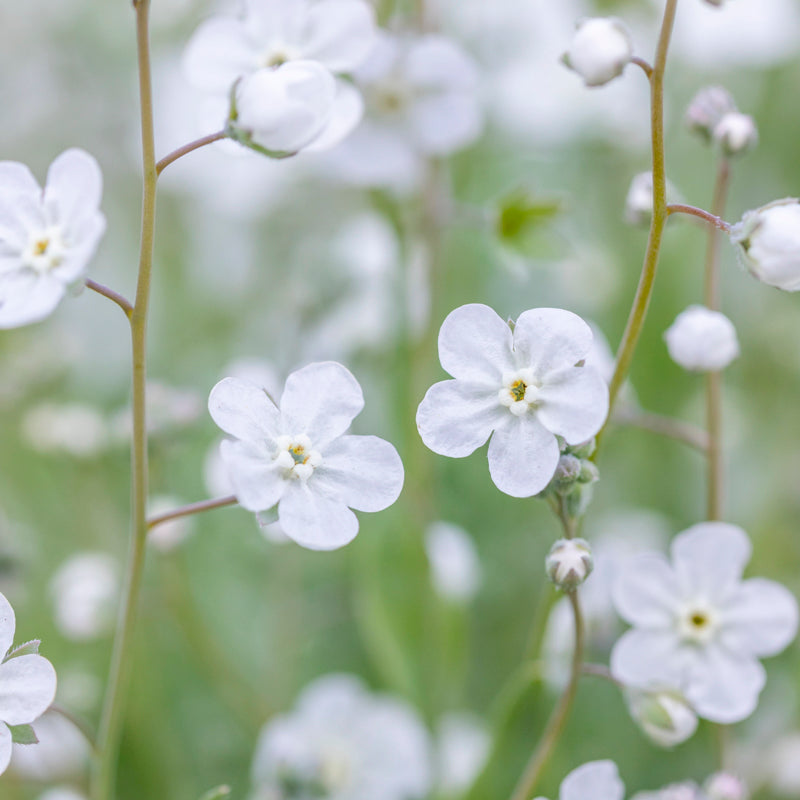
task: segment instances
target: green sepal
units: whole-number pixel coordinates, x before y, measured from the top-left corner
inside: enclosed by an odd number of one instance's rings
[[[38,655],[41,642],[40,640],[31,640],[14,648],[9,651],[4,660],[7,661],[13,658],[26,655]]]
[[[12,742],[16,744],[27,745],[38,744],[39,741],[31,725],[23,724],[25,725],[8,726],[12,736]]]
[[[516,247],[523,246],[526,242],[530,234],[549,222],[556,216],[563,211],[563,204],[560,200],[532,198],[525,189],[519,189],[500,199],[496,225],[496,234],[502,242]]]

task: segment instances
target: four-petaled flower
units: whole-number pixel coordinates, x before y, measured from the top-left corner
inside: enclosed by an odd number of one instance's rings
[[[623,800],[625,788],[620,778],[616,764],[609,760],[600,760],[586,763],[571,771],[562,781],[559,791],[559,800]],[[534,800],[546,800],[546,798],[539,797]]]
[[[45,658],[33,652],[17,655],[8,652],[12,647],[15,630],[15,617],[13,609],[4,595],[0,594],[0,727],[0,775],[8,768],[12,752],[12,732],[8,726],[28,725],[44,713],[54,700],[56,688],[56,675],[52,664]]]
[[[16,162],[0,162],[0,328],[13,328],[41,320],[53,311],[69,287],[79,284],[105,230],[105,219],[99,208],[102,191],[102,175],[95,159],[83,150],[70,149],[58,156],[49,167],[44,191],[26,166]]]
[[[287,535],[306,548],[325,550],[337,548],[349,543],[358,532],[358,520],[351,510],[378,511],[390,506],[399,495],[403,482],[403,465],[393,445],[375,436],[343,435],[364,404],[361,388],[351,373],[337,362],[313,363],[289,375],[279,405],[275,404],[261,387],[244,380],[226,377],[212,389],[208,407],[215,422],[234,439],[222,442],[221,452],[239,503],[249,511],[260,512],[277,505],[280,524]]]
[[[798,622],[797,602],[790,592],[775,582],[757,578],[741,581],[742,570],[752,554],[750,543],[743,529],[721,522],[699,523],[676,537],[672,544],[672,566],[659,554],[642,555],[629,560],[619,574],[612,594],[618,613],[635,627],[622,636],[611,653],[611,669],[615,678],[634,687],[652,689],[679,689],[701,717],[720,723],[732,723],[746,718],[755,708],[766,677],[758,658],[777,654],[789,644],[796,634]]]
[[[457,308],[446,317],[439,334],[439,353],[442,366],[454,379],[435,384],[428,391],[417,412],[417,425],[423,441],[433,452],[452,457],[466,457],[492,437],[487,451],[491,478],[502,492],[520,498],[537,494],[548,485],[559,463],[558,434],[569,444],[578,444],[594,437],[604,422],[608,409],[608,386],[594,368],[576,365],[584,359],[591,348],[592,334],[588,325],[576,315],[564,310],[547,308],[529,310],[520,315],[513,330],[490,307],[474,303]]]

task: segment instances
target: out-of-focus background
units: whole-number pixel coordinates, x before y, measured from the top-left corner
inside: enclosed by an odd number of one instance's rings
[[[279,388],[289,371],[317,359],[346,363],[364,387],[367,406],[353,427],[395,442],[407,467],[401,500],[382,514],[362,514],[359,537],[342,551],[318,554],[278,540],[241,509],[223,509],[161,531],[150,549],[120,766],[120,798],[194,799],[221,782],[245,799],[258,729],[273,715],[291,709],[303,687],[322,674],[347,671],[413,705],[428,729],[431,760],[447,713],[466,712],[478,745],[462,770],[478,767],[482,742],[502,711],[498,695],[521,664],[555,594],[545,584],[543,558],[559,531],[545,503],[502,496],[489,479],[484,451],[459,461],[435,456],[418,440],[413,415],[428,385],[445,377],[437,362],[436,333],[447,312],[466,302],[483,302],[510,318],[533,306],[563,306],[593,321],[614,349],[621,335],[639,272],[647,231],[623,222],[630,179],[649,166],[648,98],[645,76],[633,66],[606,88],[589,90],[557,61],[579,16],[613,13],[627,20],[641,56],[652,56],[662,0],[427,0],[434,25],[460,43],[479,63],[484,133],[473,145],[433,166],[417,186],[364,188],[325,158],[305,156],[278,163],[218,146],[194,153],[165,171],[160,187],[150,345],[152,494],[156,510],[222,493],[214,450],[220,435],[204,408],[210,387],[225,374],[250,375]],[[118,308],[86,291],[42,323],[0,334],[0,588],[17,610],[19,642],[36,637],[59,673],[59,703],[92,721],[98,713],[109,657],[114,607],[128,539],[128,332]],[[108,231],[89,274],[130,297],[134,291],[139,223],[138,110],[132,9],[124,0],[29,0],[0,7],[0,159],[26,162],[42,181],[51,159],[71,145],[89,150],[103,167]],[[684,125],[684,109],[699,87],[722,83],[760,126],[760,146],[735,163],[727,220],[774,199],[800,194],[800,7],[795,0],[731,0],[718,10],[699,0],[681,0],[668,73],[667,174],[687,203],[709,206],[716,158]],[[800,299],[752,280],[723,246],[723,308],[737,326],[742,355],[725,374],[726,519],[745,528],[755,544],[750,573],[768,576],[800,593]],[[644,431],[617,427],[608,437],[585,533],[607,557],[665,543],[704,515],[704,464],[697,452]],[[702,779],[714,769],[716,736],[704,723],[691,741],[670,752],[655,748],[634,726],[614,686],[590,677],[582,683],[572,720],[538,791],[552,798],[563,775],[587,759],[614,758],[630,792],[685,778]],[[652,307],[634,365],[626,402],[702,424],[702,381],[671,363],[661,336],[680,310],[701,299],[705,230],[689,221],[671,221]],[[797,647],[767,663],[769,681],[756,716],[732,730],[737,768],[762,797],[800,797]],[[152,33],[159,156],[205,132],[200,100],[181,73],[181,49],[202,19],[232,6],[189,0],[152,0]],[[506,797],[543,725],[565,671],[563,633],[554,621],[545,637],[545,674],[516,705],[478,798]],[[84,788],[83,745],[63,725],[43,723],[52,740],[46,753],[17,755],[0,785],[3,800],[29,800],[53,784]],[[499,236],[498,211],[523,194],[542,212],[517,235]],[[591,659],[603,661],[618,631],[599,582]],[[448,538],[430,539],[433,523],[456,525],[472,538],[477,563]],[[401,30],[412,9],[384,0],[376,4],[382,22]],[[430,797],[452,797],[441,768]],[[441,231],[431,225],[431,201],[443,209]],[[443,567],[431,540],[444,547]]]

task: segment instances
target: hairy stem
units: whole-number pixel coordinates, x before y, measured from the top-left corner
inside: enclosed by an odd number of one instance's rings
[[[651,139],[653,167],[653,214],[642,271],[634,300],[617,354],[615,370],[609,388],[610,403],[609,418],[618,394],[628,374],[652,295],[664,229],[668,215],[666,195],[666,176],[663,115],[664,79],[667,57],[677,6],[678,0],[667,0],[658,43],[655,62],[650,76],[651,90]],[[597,437],[598,450],[594,453],[596,458],[602,436],[607,426],[608,421]]]
[[[224,497],[202,501],[180,507],[153,517],[147,520],[147,528],[151,529],[163,523],[176,519],[201,513],[207,511],[233,505],[238,503],[237,497],[232,495]]]
[[[223,130],[203,137],[189,143],[177,149],[158,161],[156,165],[156,171],[159,176],[166,167],[185,155],[207,145],[223,139],[227,136]]]
[[[567,594],[573,610],[575,630],[575,643],[571,665],[569,681],[551,714],[542,737],[532,754],[511,796],[511,800],[529,800],[547,762],[565,726],[573,705],[582,671],[584,644],[584,625],[577,592],[573,591]]]
[[[142,153],[143,159],[143,198],[139,266],[135,303],[130,318],[132,342],[132,396],[133,418],[132,467],[132,527],[127,570],[99,730],[97,754],[93,762],[91,785],[91,800],[111,800],[114,795],[115,773],[126,697],[132,669],[132,644],[143,572],[147,531],[146,509],[148,486],[147,438],[145,407],[146,377],[146,336],[153,256],[157,175],[154,146],[152,90],[149,45],[149,16],[150,0],[135,0],[137,52],[140,93]]]
[[[133,311],[133,306],[125,297],[109,288],[90,279],[86,279],[85,285],[91,290],[109,299],[121,308],[130,321]]]
[[[667,211],[669,215],[679,213],[694,216],[708,223],[718,229],[727,232],[731,230],[731,225],[722,219],[720,215],[714,213],[710,213],[694,206],[683,204],[671,204],[667,206]]]

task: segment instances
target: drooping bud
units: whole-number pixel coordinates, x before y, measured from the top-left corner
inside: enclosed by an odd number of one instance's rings
[[[698,725],[698,717],[680,693],[672,691],[653,691],[630,689],[625,692],[627,705],[632,718],[646,735],[655,743],[666,748],[673,747],[685,741],[693,735]]]
[[[689,104],[686,114],[686,121],[691,131],[699,135],[708,143],[712,141],[715,129],[725,115],[737,112],[737,108],[733,98],[727,90],[718,86],[711,86],[700,90]]]
[[[585,539],[577,538],[573,539],[561,539],[555,542],[548,554],[545,563],[547,575],[556,586],[565,591],[572,591],[585,581],[593,569],[593,559],[589,543]]]
[[[739,253],[745,265],[754,277],[771,286],[792,292],[800,290],[800,201],[795,197],[776,201],[756,210],[746,212],[741,221],[732,228],[730,234],[732,242],[738,246]]]
[[[712,800],[747,800],[749,794],[745,783],[737,776],[731,773],[725,772],[716,772],[705,781],[704,788],[707,796]]]
[[[699,305],[692,305],[679,314],[664,336],[670,356],[677,364],[687,370],[700,372],[721,370],[728,366],[739,354],[739,346],[735,328],[730,320],[723,314]]]
[[[562,58],[566,66],[580,75],[587,86],[602,86],[620,75],[633,56],[633,43],[628,29],[622,21],[616,18],[586,18],[577,22],[577,29],[569,48]]]
[[[714,129],[713,136],[715,142],[725,156],[730,157],[742,154],[755,147],[758,141],[758,131],[754,120],[751,116],[737,112],[726,113]]]

